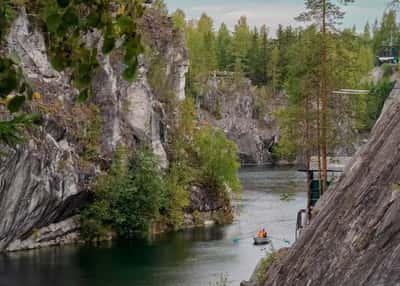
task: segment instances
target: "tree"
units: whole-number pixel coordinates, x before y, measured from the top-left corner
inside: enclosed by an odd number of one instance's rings
[[[135,153],[133,157],[130,157],[125,147],[119,146],[116,152],[112,166],[108,173],[99,177],[96,182],[93,202],[84,209],[81,214],[81,234],[85,240],[91,240],[99,238],[105,235],[111,230],[115,231],[122,238],[132,237],[137,232],[146,232],[154,221],[159,217],[159,211],[163,205],[165,194],[163,187],[163,179],[158,159],[148,147],[140,147]]]
[[[213,28],[213,20],[205,14],[203,14],[198,22],[194,21],[189,22],[186,28],[186,38],[189,51],[189,56],[191,65],[188,76],[188,84],[192,85],[189,89],[194,90],[201,89],[198,87],[205,84],[208,79],[210,71],[214,71],[217,67],[216,45],[215,34]]]
[[[198,25],[198,31],[200,34],[203,42],[202,49],[202,55],[200,55],[202,58],[204,70],[216,70],[216,59],[215,40],[215,36],[213,28],[213,21],[210,17],[205,14],[203,14],[199,20]]]
[[[239,19],[239,20],[237,24],[235,26],[233,36],[233,55],[235,58],[235,63],[238,59],[240,61],[242,66],[243,66],[244,71],[247,71],[246,60],[251,44],[251,35],[249,27],[247,22],[247,18],[243,16]]]
[[[230,70],[232,67],[232,38],[230,33],[226,24],[222,23],[218,31],[217,36],[216,49],[217,61],[218,69],[222,71]]]
[[[382,46],[386,46],[395,45],[399,44],[399,26],[397,25],[396,14],[396,10],[390,10],[384,14],[380,26],[377,22],[374,31],[374,52],[379,53],[382,47]]]
[[[248,51],[247,59],[246,59],[248,70],[247,74],[248,78],[250,78],[253,84],[259,86],[263,83],[261,78],[262,74],[262,67],[260,64],[260,45],[259,34],[257,28],[254,28],[251,34],[251,44]]]
[[[271,53],[271,57],[269,62],[268,71],[268,75],[271,83],[271,87],[273,92],[276,93],[280,85],[280,65],[279,67],[280,61],[280,54],[279,50],[277,46],[276,46],[272,49]]]
[[[168,15],[168,9],[166,3],[165,4],[164,0],[155,0],[152,5],[153,5],[153,7],[161,12],[166,15]]]
[[[185,15],[184,11],[180,9],[177,9],[172,15],[172,19],[174,24],[174,28],[180,30],[180,29],[184,29],[186,24]]]
[[[368,21],[364,27],[363,33],[362,36],[363,43],[365,46],[369,46],[371,43],[372,38],[371,37],[371,28],[369,23]]]
[[[260,30],[260,46],[259,57],[260,77],[260,81],[263,85],[267,85],[268,71],[269,52],[268,39],[268,33],[267,26],[263,25]]]
[[[237,175],[239,167],[237,152],[238,152],[236,144],[226,138],[222,131],[215,129],[210,126],[202,126],[198,132],[194,135],[194,149],[197,160],[196,161],[200,168],[200,180],[203,186],[211,190],[218,190],[221,195],[226,195],[226,188],[230,188],[232,191],[237,192],[241,191],[241,185]]]
[[[328,145],[328,98],[333,88],[330,83],[328,66],[329,54],[329,47],[328,43],[330,34],[329,31],[335,31],[337,26],[344,17],[344,12],[341,11],[340,7],[330,0],[307,0],[305,4],[306,6],[306,12],[302,13],[298,18],[299,21],[312,22],[320,28],[320,55],[321,59],[319,84],[320,88],[320,93],[319,91],[321,105],[320,120],[320,153],[319,160],[321,168],[322,193],[326,191],[327,187],[327,167]],[[352,2],[352,0],[344,0],[341,2]]]
[[[320,64],[320,58],[318,55],[318,33],[313,25],[300,33],[299,39],[295,45],[292,45],[288,51],[289,58],[287,79],[285,83],[285,88],[288,94],[288,107],[282,110],[278,113],[278,117],[282,132],[281,139],[277,148],[274,150],[279,156],[289,160],[294,160],[297,156],[301,156],[304,160],[306,169],[310,167],[309,159],[313,150],[315,150],[317,145],[316,137],[317,127],[316,117],[317,113],[314,103],[319,92],[318,77],[318,68]]]

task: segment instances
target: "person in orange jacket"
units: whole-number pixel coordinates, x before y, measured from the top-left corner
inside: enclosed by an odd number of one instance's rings
[[[263,238],[266,238],[267,236],[267,231],[266,233],[265,229],[262,229]]]

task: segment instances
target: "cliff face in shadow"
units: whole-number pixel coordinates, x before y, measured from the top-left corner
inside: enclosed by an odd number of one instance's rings
[[[315,208],[317,214],[300,238],[283,258],[273,264],[268,270],[265,285],[294,285],[299,286],[342,285],[399,285],[400,277],[400,136],[400,85],[398,81],[383,110],[382,114],[373,129],[368,142],[355,155],[337,184],[331,186]]]

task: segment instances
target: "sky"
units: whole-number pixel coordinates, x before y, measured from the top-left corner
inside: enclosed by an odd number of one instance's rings
[[[188,19],[194,19],[199,18],[202,13],[205,12],[214,19],[216,27],[223,22],[227,24],[232,29],[241,15],[247,16],[250,26],[259,26],[266,24],[273,33],[279,24],[288,25],[299,25],[294,19],[300,12],[304,10],[304,0],[164,0],[167,4],[170,12],[172,12],[179,8],[185,11]],[[346,14],[342,27],[351,27],[356,24],[357,29],[361,31],[367,21],[373,23],[377,17],[380,19],[387,6],[388,0],[356,0],[354,4],[350,4],[345,7]]]

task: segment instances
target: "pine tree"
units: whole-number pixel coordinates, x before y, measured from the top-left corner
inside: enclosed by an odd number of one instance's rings
[[[185,28],[186,23],[185,14],[183,10],[179,9],[177,9],[172,15],[172,19],[174,24],[174,28],[179,30]]]
[[[267,26],[263,25],[260,30],[260,54],[259,58],[260,76],[260,81],[262,85],[266,85],[267,84],[268,72],[267,74],[268,68],[269,53],[268,51],[269,47],[268,46],[268,33]]]
[[[334,31],[344,16],[344,12],[341,11],[340,7],[330,0],[308,0],[305,2],[306,6],[306,12],[302,13],[298,18],[299,21],[312,22],[318,26],[320,30],[320,56],[321,58],[319,84],[320,88],[318,103],[321,102],[320,123],[320,150],[318,153],[322,156],[319,155],[321,168],[322,193],[326,191],[327,187],[327,167],[328,145],[328,103],[329,95],[333,89],[330,83],[328,64],[329,56],[329,32],[330,30]],[[341,2],[353,2],[350,0],[344,0]]]
[[[247,18],[243,16],[239,19],[239,20],[237,24],[235,26],[233,37],[233,55],[235,59],[235,63],[238,59],[240,61],[244,71],[247,71],[246,60],[247,55],[251,45],[251,35],[249,27],[247,22]]]
[[[280,74],[281,76],[280,67],[280,54],[279,49],[276,45],[272,50],[271,53],[271,57],[269,63],[268,70],[268,74],[270,81],[270,85],[274,94],[277,92],[280,85]]]
[[[259,38],[259,34],[257,28],[253,28],[255,29],[252,32],[251,39],[251,43],[246,60],[246,65],[248,68],[247,76],[248,76],[254,85],[261,85],[261,81],[260,76],[261,72],[260,65],[260,49],[259,45],[260,43]]]
[[[231,69],[233,64],[232,53],[232,38],[230,33],[226,24],[222,23],[218,31],[216,43],[216,49],[217,61],[218,69],[222,71],[230,70]]]
[[[371,28],[369,23],[368,21],[364,27],[364,30],[362,35],[363,45],[365,46],[369,46],[371,43],[372,38],[371,37]]]

